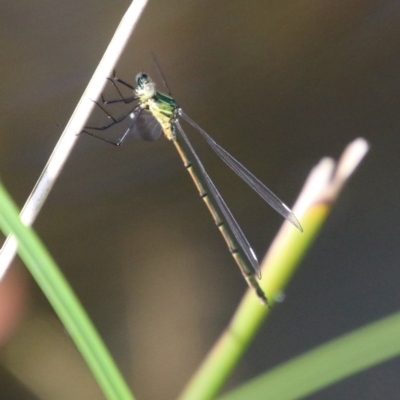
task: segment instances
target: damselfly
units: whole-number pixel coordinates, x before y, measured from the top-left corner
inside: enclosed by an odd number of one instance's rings
[[[117,77],[114,72],[113,77],[108,79],[118,95],[118,99],[106,100],[102,94],[102,103],[96,101],[97,105],[107,118],[108,122],[102,126],[86,126],[83,132],[117,146],[122,144],[130,132],[134,133],[139,138],[152,141],[158,139],[162,134],[174,144],[184,164],[195,184],[201,197],[206,204],[216,224],[223,236],[246,281],[256,292],[262,303],[268,304],[266,296],[255,278],[261,278],[260,268],[255,254],[243,233],[208,174],[181,126],[180,119],[184,120],[202,135],[209,145],[222,160],[241,178],[265,200],[269,205],[301,231],[302,227],[293,213],[282,201],[259,180],[219,145],[194,121],[180,108],[170,93],[166,95],[157,91],[154,81],[144,72],[137,73],[135,86]],[[104,131],[124,121],[129,123],[117,141],[99,135],[93,131]],[[115,103],[135,104],[117,118],[105,107]],[[121,90],[124,86],[133,92],[131,96],[125,97]]]

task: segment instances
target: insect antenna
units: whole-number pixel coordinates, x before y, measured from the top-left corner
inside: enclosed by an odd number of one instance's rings
[[[158,61],[154,53],[152,51],[151,53],[153,60],[154,64],[155,63],[157,71],[164,85],[168,92],[169,97],[173,97],[170,89],[168,85],[164,74],[159,62]]]

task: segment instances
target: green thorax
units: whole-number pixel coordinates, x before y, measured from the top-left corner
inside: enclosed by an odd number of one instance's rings
[[[167,95],[163,94],[159,92],[156,92],[155,96],[152,98],[154,99],[157,106],[162,113],[168,116],[173,116],[175,113],[177,109],[177,105],[174,99],[171,97]]]
[[[170,140],[174,140],[175,136],[174,130],[172,126],[172,122],[176,117],[178,106],[173,98],[162,93],[156,92],[154,96],[144,102],[144,104],[157,120],[162,127],[164,135]]]

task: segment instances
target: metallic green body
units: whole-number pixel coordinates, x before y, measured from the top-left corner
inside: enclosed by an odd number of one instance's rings
[[[212,216],[216,225],[224,238],[231,253],[249,286],[252,287],[263,304],[268,305],[267,298],[257,281],[255,271],[246,254],[236,238],[232,228],[227,220],[221,212],[218,202],[210,192],[210,184],[214,187],[214,190],[219,197],[219,194],[207,175],[201,163],[187,139],[177,119],[179,108],[175,100],[170,96],[155,91],[155,86],[151,80],[144,80],[144,84],[139,86],[139,81],[136,91],[140,99],[140,106],[151,113],[161,125],[164,134],[175,146],[182,160],[185,167],[189,173],[197,188],[200,196],[204,201]],[[149,86],[147,92],[143,94],[143,89],[145,84],[154,86]]]

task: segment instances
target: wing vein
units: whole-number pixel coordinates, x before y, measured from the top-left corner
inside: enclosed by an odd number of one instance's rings
[[[178,129],[180,135],[186,144],[193,157],[196,162],[213,198],[216,202],[235,238],[238,244],[251,264],[258,277],[260,278],[261,274],[258,262],[254,252],[246,238],[222,197],[209,176],[191,144],[178,120],[173,123]]]
[[[265,201],[276,211],[301,231],[303,230],[301,225],[289,207],[284,204],[278,197],[257,178],[238,161],[219,145],[195,122],[181,109],[179,109],[179,114],[202,135],[210,146],[219,157],[245,182]]]

